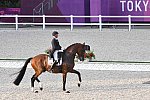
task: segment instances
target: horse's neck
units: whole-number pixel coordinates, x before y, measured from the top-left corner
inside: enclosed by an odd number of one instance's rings
[[[66,50],[66,51],[74,53],[76,53],[78,46],[79,43],[77,43],[70,45]]]
[[[72,63],[74,63],[74,61],[76,54],[78,50],[77,47],[78,49],[78,43],[74,44],[70,46],[65,50],[64,57],[63,56],[64,61],[67,61],[68,63],[68,61]]]
[[[76,53],[65,52],[64,57],[71,59],[73,59],[74,60]]]
[[[74,56],[74,58],[77,52],[77,49],[76,48],[78,47],[74,46],[71,48],[71,47],[66,50],[66,53],[68,53]]]
[[[76,52],[76,50],[72,48],[73,49],[69,49],[65,51],[64,55],[63,60],[68,62],[68,61],[72,63],[73,63],[76,55],[77,50]]]

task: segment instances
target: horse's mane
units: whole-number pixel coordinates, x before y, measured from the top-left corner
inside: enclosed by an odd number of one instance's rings
[[[82,44],[80,43],[75,43],[71,45],[66,48],[65,50],[67,50],[71,47],[78,44]]]

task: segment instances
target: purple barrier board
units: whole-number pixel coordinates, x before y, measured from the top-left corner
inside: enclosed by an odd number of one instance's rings
[[[90,7],[91,7],[90,11],[90,15],[92,16],[96,15],[97,17],[97,15],[108,16],[125,16],[129,15],[136,16],[150,16],[150,0],[91,0],[90,3]],[[128,21],[128,18],[104,18],[101,20],[110,22],[114,21],[117,22],[121,22]],[[132,18],[132,21],[135,22],[149,22],[150,20],[150,18]],[[99,19],[93,18],[91,18],[91,22],[97,22],[98,20]]]
[[[84,3],[85,0],[72,0],[74,1],[68,0],[60,0],[60,3],[59,1],[58,6],[62,15],[73,15],[84,16],[85,14],[85,9],[84,5],[85,1]],[[84,22],[85,20],[85,18],[74,18],[74,22]],[[69,21],[70,23],[70,18],[66,18],[68,23]]]
[[[85,15],[85,2],[90,0],[71,0],[73,1],[69,0],[45,0],[44,3],[43,0],[22,0],[21,3],[21,14],[26,15],[26,14],[31,15],[40,15],[42,14],[41,10],[40,10],[42,6],[41,4],[43,2],[44,8],[43,9],[43,14],[48,15],[62,15],[66,16],[71,15]],[[70,18],[48,18],[47,17],[46,22],[70,22]],[[85,22],[85,18],[76,18],[75,17],[74,22]],[[35,22],[41,22],[42,20],[43,19],[37,18],[35,18]]]
[[[13,15],[17,14],[28,15],[43,15],[41,14],[48,15],[62,15],[66,16],[68,15],[85,16],[89,15],[94,16],[102,15],[103,16],[126,16],[130,15],[135,16],[150,16],[150,0],[21,0],[21,8],[0,8],[0,15]],[[70,22],[70,18],[46,18],[46,22]],[[74,18],[74,22],[84,22],[98,22],[98,18]],[[113,22],[127,22],[128,20],[128,18],[103,18],[102,21]],[[135,22],[150,22],[150,18],[132,18],[132,21]],[[32,22],[33,20],[33,18],[22,18],[20,19],[24,22]],[[34,21],[37,22],[42,22],[42,18],[35,18]],[[41,10],[42,4],[43,1],[43,10]]]
[[[20,8],[0,8],[0,15],[13,15],[20,14]]]
[[[0,8],[0,15],[16,15],[20,14],[20,8]],[[6,18],[0,17],[0,22],[15,22],[15,19],[13,18]]]

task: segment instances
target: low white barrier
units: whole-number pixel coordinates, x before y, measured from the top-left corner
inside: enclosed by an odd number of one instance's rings
[[[148,64],[144,63],[145,64],[139,63],[110,63],[94,62],[82,62],[84,63],[79,62],[81,63],[76,63],[74,68],[77,69],[92,70],[114,70],[129,71],[150,71],[150,64],[146,63]],[[20,68],[24,65],[24,61],[10,61],[12,62],[8,61],[0,61],[0,67],[3,68]],[[28,67],[29,68],[31,68],[31,64],[29,62]]]
[[[14,18],[15,20],[15,22],[13,23],[1,23],[0,21],[0,24],[5,24],[3,25],[7,24],[5,25],[10,24],[14,24],[17,31],[18,29],[20,24],[25,24],[29,25],[27,24],[34,25],[41,25],[43,26],[43,30],[44,30],[46,25],[70,25],[70,29],[73,30],[73,26],[76,25],[97,25],[99,26],[99,30],[102,31],[102,26],[105,25],[124,25],[122,26],[126,25],[128,26],[128,30],[131,31],[131,26],[134,25],[138,25],[147,26],[145,25],[149,26],[150,24],[148,23],[134,23],[132,22],[132,18],[150,18],[150,16],[130,16],[132,15],[124,16],[101,16],[103,15],[95,16],[72,16],[74,15],[66,16],[60,16],[56,15],[58,16],[44,15],[0,15],[0,18]],[[125,23],[103,23],[103,18],[126,18],[129,20]],[[98,22],[94,23],[76,23],[74,22],[74,18],[98,18]],[[69,18],[70,20],[70,22],[66,23],[59,22],[57,23],[48,23],[46,22],[46,18]],[[32,18],[33,20],[33,22],[19,22],[19,18]],[[38,23],[36,23],[34,22],[34,18],[42,18],[42,22]]]
[[[150,71],[150,64],[135,64],[121,63],[85,63],[81,64],[77,64],[75,67],[75,69],[79,69],[94,70],[113,70],[128,71]]]

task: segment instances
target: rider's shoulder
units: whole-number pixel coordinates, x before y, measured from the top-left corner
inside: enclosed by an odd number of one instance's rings
[[[52,41],[55,41],[56,39],[57,38],[52,38]]]

